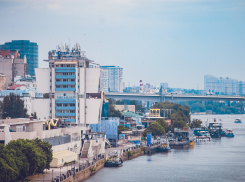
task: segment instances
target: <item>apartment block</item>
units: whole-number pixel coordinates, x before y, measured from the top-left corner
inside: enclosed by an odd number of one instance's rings
[[[64,49],[58,46],[58,49],[50,51],[49,54],[48,60],[43,60],[49,62],[49,68],[36,68],[36,81],[37,89],[39,93],[49,93],[50,101],[48,106],[50,113],[50,118],[60,118],[62,122],[87,126],[90,124],[95,124],[99,122],[101,117],[102,107],[103,102],[104,98],[104,92],[100,91],[99,92],[101,80],[101,72],[100,65],[95,63],[84,56],[84,52],[80,50],[80,46],[77,44],[70,50],[66,45]]]
[[[209,75],[205,75],[204,78],[204,90],[206,90],[208,92],[215,93],[213,94],[230,95],[245,95],[245,82],[240,81],[240,83],[238,80],[227,77],[225,78],[220,77],[220,78]]]
[[[0,73],[3,73],[6,77],[6,85],[8,86],[14,83],[14,77],[18,75],[24,77],[28,72],[28,66],[26,61],[26,57],[22,58],[19,57],[18,51],[2,50],[0,52]]]
[[[119,66],[100,66],[100,67],[102,70],[102,75],[101,90],[105,92],[122,92],[123,90],[123,68]]]

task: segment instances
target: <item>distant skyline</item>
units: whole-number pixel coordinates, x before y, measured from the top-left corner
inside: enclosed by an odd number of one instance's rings
[[[204,88],[204,75],[212,75],[216,77],[229,77],[245,82],[245,1],[241,0],[121,0],[25,0],[0,0],[0,16],[2,17],[0,33],[0,44],[14,40],[29,40],[38,44],[39,48],[39,67],[49,67],[47,63],[42,60],[47,59],[49,50],[56,49],[57,45],[70,43],[71,47],[76,43],[80,44],[82,50],[86,51],[86,56],[100,65],[118,65],[123,67],[123,82],[138,85],[140,80],[145,84],[160,85],[161,82],[167,82],[170,87],[178,88],[197,89],[198,84],[200,90]]]

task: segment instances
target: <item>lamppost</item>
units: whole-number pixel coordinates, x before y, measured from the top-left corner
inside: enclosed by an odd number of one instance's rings
[[[61,177],[61,165],[60,167],[60,179]]]
[[[53,168],[52,170],[52,182],[53,182]]]
[[[43,172],[43,182],[44,182],[44,178],[45,172]]]

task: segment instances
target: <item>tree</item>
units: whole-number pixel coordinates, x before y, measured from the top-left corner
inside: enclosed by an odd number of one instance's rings
[[[160,118],[162,119],[157,119],[156,122],[157,122],[165,129],[165,133],[168,129],[168,125],[166,121],[164,120],[166,119]]]
[[[122,118],[122,115],[120,111],[115,109],[115,106],[111,104],[109,104],[109,109],[108,116],[111,117],[118,117]]]
[[[132,156],[134,155],[130,152],[132,151],[128,151],[127,150],[126,155],[128,158],[128,159]]]
[[[178,121],[174,121],[171,126],[172,126],[172,131],[174,128],[178,128],[181,129],[186,126],[186,123],[184,121],[180,121],[176,120]]]
[[[202,121],[198,119],[197,119],[195,120],[194,120],[189,124],[190,128],[201,128]]]
[[[3,102],[1,108],[3,114],[3,118],[9,117],[16,118],[24,118],[28,117],[27,110],[28,109],[24,108],[24,101],[20,99],[20,96],[11,93],[9,96],[5,96],[3,100]]]
[[[37,147],[39,147],[44,152],[47,159],[46,160],[46,164],[45,168],[48,169],[50,169],[50,164],[53,159],[52,146],[53,145],[51,145],[47,142],[41,140],[37,138],[34,141]]]
[[[160,136],[166,133],[165,132],[164,126],[163,128],[159,122],[153,122],[155,123],[151,123],[148,127],[148,128],[145,129],[143,134],[146,138],[147,132],[149,129],[152,133],[152,136],[157,137],[155,136]]]

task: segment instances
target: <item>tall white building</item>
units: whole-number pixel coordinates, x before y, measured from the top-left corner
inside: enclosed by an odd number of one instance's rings
[[[228,77],[224,78],[220,77],[220,78],[209,75],[205,75],[204,78],[204,90],[206,90],[208,92],[217,93],[215,94],[232,95],[244,95],[245,93],[245,82],[239,81],[235,79],[229,78]]]
[[[49,93],[49,104],[48,106],[50,111],[49,116],[51,118],[61,118],[62,121],[67,122],[73,124],[80,124],[84,126],[88,126],[90,124],[95,124],[99,122],[101,117],[102,105],[104,98],[104,92],[100,92],[101,71],[99,63],[97,64],[85,57],[84,52],[80,51],[80,47],[77,43],[71,51],[66,45],[65,48],[58,47],[58,49],[50,51],[49,54],[48,60],[43,60],[49,62],[49,68],[39,68],[35,69],[36,73],[36,79],[37,89],[39,93]]]
[[[101,87],[101,91],[108,92],[122,92],[123,90],[123,68],[119,66],[100,66],[100,67],[102,70],[102,78]]]

